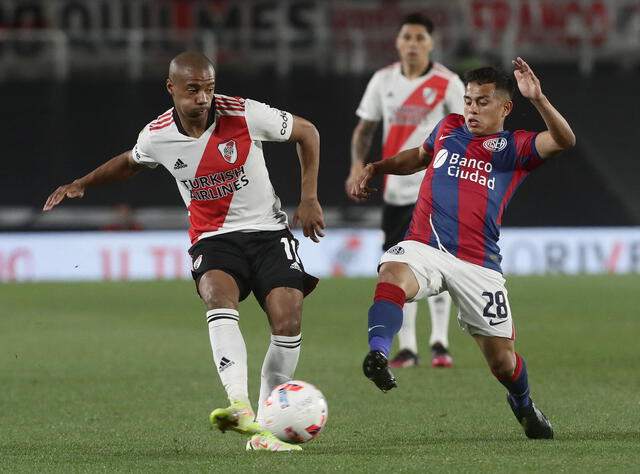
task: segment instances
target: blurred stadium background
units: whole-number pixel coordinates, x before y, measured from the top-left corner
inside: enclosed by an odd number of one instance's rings
[[[63,242],[22,232],[93,231],[121,226],[126,212],[145,230],[176,230],[187,228],[186,214],[172,180],[162,171],[146,171],[133,182],[89,193],[82,201],[68,202],[48,215],[39,211],[46,197],[57,185],[69,182],[135,143],[138,130],[171,105],[164,88],[168,60],[184,49],[200,49],[216,61],[218,77],[217,92],[254,98],[307,117],[317,125],[322,137],[320,196],[329,228],[329,240],[314,252],[333,262],[321,274],[372,274],[373,264],[362,268],[363,256],[377,252],[380,197],[360,207],[347,199],[342,186],[348,170],[350,137],[356,121],[355,109],[373,71],[395,60],[394,39],[400,18],[408,12],[423,11],[432,17],[437,25],[434,58],[459,72],[485,63],[509,67],[510,58],[521,54],[535,67],[547,94],[572,123],[579,141],[575,149],[550,163],[527,180],[505,215],[505,240],[515,228],[549,228],[552,232],[532,240],[520,232],[516,246],[530,271],[640,272],[640,215],[640,161],[632,142],[640,115],[640,4],[633,0],[347,1],[294,0],[282,1],[188,1],[184,0],[88,1],[1,0],[0,5],[0,92],[8,123],[1,131],[4,158],[0,190],[0,280],[113,278],[106,253],[137,252],[122,241],[117,250],[102,237],[82,257],[87,274],[57,259],[52,273],[44,270],[42,244]],[[299,173],[294,148],[266,144],[272,180],[286,208],[295,207],[299,190]],[[542,122],[531,105],[518,100],[508,128],[540,129]],[[122,257],[126,269],[117,274],[125,278],[139,274],[127,267],[158,265],[146,248],[148,258]],[[591,233],[591,227],[607,227],[598,234]],[[358,230],[333,234],[334,228]],[[379,146],[374,146],[372,158],[377,158]],[[552,230],[571,226],[571,232]],[[176,250],[166,246],[166,255]]]
[[[281,1],[188,1],[184,0],[88,1],[1,0],[0,5],[0,90],[8,124],[1,131],[4,159],[0,190],[0,280],[55,279],[65,262],[55,261],[53,274],[37,270],[45,263],[38,249],[46,242],[62,242],[16,233],[73,230],[93,231],[121,226],[126,212],[145,230],[174,230],[187,228],[186,214],[172,180],[162,171],[146,171],[133,182],[89,193],[82,201],[68,202],[48,215],[39,211],[46,197],[57,185],[69,182],[135,143],[138,130],[171,105],[164,88],[168,60],[179,51],[193,48],[207,53],[217,63],[217,92],[254,98],[307,117],[319,127],[322,139],[320,198],[325,210],[331,243],[315,249],[331,259],[330,274],[372,274],[372,264],[362,270],[362,256],[377,252],[380,197],[360,207],[347,199],[342,186],[348,170],[350,138],[356,119],[354,111],[373,71],[395,60],[394,39],[401,16],[416,10],[425,12],[436,21],[436,49],[432,57],[459,72],[485,63],[508,67],[512,56],[524,56],[542,79],[544,90],[572,123],[579,141],[575,149],[550,163],[527,180],[505,215],[505,240],[515,228],[551,228],[550,233],[531,241],[522,232],[517,235],[520,258],[528,258],[530,271],[640,272],[640,215],[640,161],[632,143],[640,114],[640,4],[633,0],[346,1],[295,0]],[[294,148],[266,144],[272,180],[286,208],[295,207],[299,190],[299,173]],[[137,252],[123,242],[117,250],[102,238],[82,258],[91,275],[80,272],[76,261],[61,278],[114,276],[110,269],[95,270],[109,260],[103,252]],[[540,129],[542,122],[531,105],[518,100],[508,128]],[[124,255],[125,265],[139,266],[138,259]],[[370,231],[334,233],[334,228]],[[607,227],[598,234],[591,233],[591,227]],[[149,256],[142,265],[158,264]],[[128,268],[119,274],[126,278],[132,274]],[[377,158],[379,146],[374,146],[372,158]],[[571,226],[571,232],[552,230]]]

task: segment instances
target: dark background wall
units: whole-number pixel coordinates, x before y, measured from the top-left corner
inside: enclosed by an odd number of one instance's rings
[[[164,89],[164,79],[160,76],[157,81],[137,83],[122,81],[73,80],[65,83],[30,82],[0,84],[5,124],[0,130],[4,166],[0,174],[0,205],[41,207],[48,194],[58,185],[68,182],[134,145],[139,129],[171,106],[170,98]],[[579,142],[576,148],[547,164],[527,179],[513,200],[504,220],[504,225],[640,225],[636,211],[640,198],[636,181],[640,173],[637,153],[632,142],[639,119],[640,98],[633,85],[640,82],[637,73],[598,70],[589,78],[580,77],[575,69],[537,68],[546,93],[573,125]],[[356,123],[355,110],[369,78],[320,75],[297,69],[288,79],[279,79],[269,71],[238,74],[219,70],[216,89],[219,93],[253,98],[302,116],[314,122],[321,133],[321,152],[320,199],[325,206],[347,207],[354,204],[345,197],[343,183],[348,171],[350,136]],[[89,193],[83,201],[69,202],[69,206],[106,205],[125,200],[136,206],[182,206],[173,180],[166,170],[144,171],[132,182]],[[272,181],[285,205],[295,205],[299,194],[299,168],[293,145],[268,144],[265,148]],[[518,97],[513,115],[507,121],[507,128],[539,130],[544,125],[534,108]],[[371,158],[379,157],[379,137]],[[380,205],[379,197],[366,205]]]

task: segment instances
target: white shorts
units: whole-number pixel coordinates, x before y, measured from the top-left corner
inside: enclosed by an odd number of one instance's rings
[[[389,249],[381,258],[380,264],[388,262],[398,262],[407,264],[414,274],[419,284],[419,289],[416,295],[407,301],[421,300],[448,290],[459,311],[458,321],[462,329],[472,335],[476,334],[514,339],[514,329],[504,277],[499,272],[461,260],[447,252],[416,241],[406,240]]]

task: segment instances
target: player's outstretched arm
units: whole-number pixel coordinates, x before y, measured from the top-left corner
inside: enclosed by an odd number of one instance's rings
[[[65,198],[82,198],[87,189],[97,187],[104,186],[129,179],[139,173],[145,166],[135,162],[130,151],[126,151],[103,164],[88,174],[81,178],[75,180],[71,183],[58,187],[48,198],[43,208],[44,211],[49,211],[59,204]]]
[[[547,130],[537,135],[535,144],[539,155],[543,158],[548,158],[562,151],[575,146],[576,140],[575,136],[568,122],[550,102],[542,92],[540,82],[533,72],[530,66],[519,56],[517,59],[512,61],[514,68],[514,74],[520,91],[523,96],[531,101],[542,117],[547,127]]]
[[[371,147],[372,141],[380,122],[361,119],[356,126],[353,132],[351,144],[351,163],[350,172],[345,182],[345,191],[350,198],[358,202],[362,201],[354,197],[352,193],[352,189],[357,183],[357,179],[362,173],[365,165],[366,159]]]
[[[363,171],[352,188],[351,193],[354,199],[362,200],[368,198],[372,193],[378,190],[369,186],[370,181],[376,176],[382,174],[407,175],[426,169],[431,160],[432,156],[421,147],[414,148],[405,150],[387,159],[368,164],[364,167]]]
[[[293,127],[289,141],[295,142],[301,166],[301,196],[300,203],[292,219],[293,227],[300,223],[304,236],[309,238],[315,242],[319,242],[319,237],[324,237],[323,229],[325,228],[323,212],[317,197],[317,186],[319,167],[319,149],[320,143],[319,134],[315,126],[306,119],[293,115]]]

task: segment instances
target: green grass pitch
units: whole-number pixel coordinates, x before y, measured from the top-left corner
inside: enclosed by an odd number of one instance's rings
[[[316,384],[328,398],[329,418],[325,430],[300,453],[245,453],[245,441],[239,434],[210,431],[207,419],[212,408],[228,405],[213,365],[202,306],[189,281],[33,284],[0,284],[0,472],[214,472],[218,473],[273,472],[633,472],[640,471],[640,343],[639,276],[509,277],[510,300],[517,327],[517,347],[527,360],[533,398],[555,425],[555,441],[527,441],[505,402],[505,390],[492,378],[472,339],[460,331],[454,317],[449,328],[455,366],[451,369],[411,368],[396,371],[399,387],[384,395],[361,374],[361,363],[366,351],[366,315],[375,282],[369,279],[326,279],[305,302],[302,353],[296,377]],[[260,365],[268,344],[267,320],[252,298],[241,305],[241,324],[249,350],[251,395],[257,397]],[[424,363],[428,363],[428,316],[423,305],[418,314],[419,343]]]

